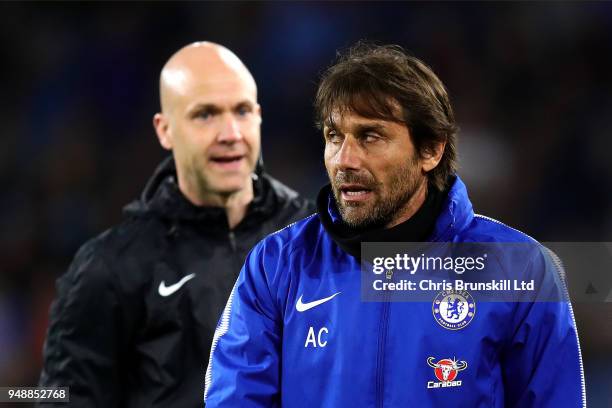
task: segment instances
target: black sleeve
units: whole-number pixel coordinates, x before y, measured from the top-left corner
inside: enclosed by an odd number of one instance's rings
[[[121,352],[124,348],[125,334],[122,325],[123,315],[112,275],[108,265],[113,259],[103,253],[95,243],[88,243],[79,250],[69,269],[56,283],[57,296],[51,306],[49,326],[43,352],[44,362],[39,385],[44,387],[59,386],[68,386],[70,393],[70,406],[79,407],[118,407],[122,405],[122,383]]]

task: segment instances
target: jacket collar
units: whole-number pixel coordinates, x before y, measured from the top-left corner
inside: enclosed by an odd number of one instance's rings
[[[451,186],[436,222],[435,228],[428,241],[447,241],[451,239],[470,224],[474,217],[473,207],[468,195],[466,186],[459,176],[454,176]]]
[[[430,193],[424,204],[413,217],[401,224],[389,229],[382,229],[350,234],[343,227],[342,220],[329,185],[322,189],[317,200],[320,218],[323,226],[333,239],[343,250],[356,257],[360,258],[360,242],[447,241],[468,225],[473,218],[472,205],[468,197],[466,186],[458,176],[453,176],[449,182],[450,188],[442,192]]]
[[[207,222],[210,227],[223,226],[228,229],[226,213],[224,209],[219,207],[203,207],[194,205],[181,193],[176,180],[176,169],[174,159],[170,156],[160,163],[145,187],[139,199],[132,202],[123,209],[125,214],[135,216],[152,216],[173,221]],[[277,201],[269,181],[264,175],[253,174],[254,198],[247,209],[247,213],[243,222],[250,223],[268,216],[276,211]]]

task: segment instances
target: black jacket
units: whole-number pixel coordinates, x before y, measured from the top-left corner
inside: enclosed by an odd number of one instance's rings
[[[49,328],[44,349],[44,365],[40,381],[40,386],[69,386],[71,407],[201,407],[203,403],[203,383],[213,335],[219,317],[248,252],[264,236],[314,212],[314,207],[286,186],[264,174],[254,180],[255,197],[241,223],[230,231],[224,209],[193,206],[178,190],[173,160],[168,159],[159,166],[140,198],[125,207],[125,220],[81,247],[67,272],[57,282],[57,297],[51,307]]]

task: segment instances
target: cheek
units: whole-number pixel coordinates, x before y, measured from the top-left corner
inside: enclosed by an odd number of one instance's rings
[[[388,155],[383,157],[371,158],[368,161],[367,169],[373,179],[373,181],[377,183],[381,186],[383,191],[390,191],[395,189],[399,186],[392,185],[396,179],[396,175],[403,170],[400,170],[401,165],[398,159],[396,160]]]
[[[187,122],[188,123],[176,128],[176,137],[185,148],[192,150],[198,148],[206,147],[210,144],[211,134],[212,133],[210,127]]]
[[[218,123],[212,123],[208,124],[202,124],[196,127],[191,127],[189,137],[191,145],[201,151],[206,151],[206,152],[217,144],[218,137],[221,131],[220,127]]]
[[[250,126],[242,131],[243,138],[245,143],[249,146],[253,154],[258,155],[261,143],[260,129],[259,126]]]
[[[341,144],[336,144],[329,142],[325,142],[324,151],[324,160],[331,163],[336,157],[338,154],[341,148]]]
[[[332,145],[331,147],[328,143],[326,146],[324,150],[324,164],[329,174],[334,166],[334,158],[336,149],[334,149]]]

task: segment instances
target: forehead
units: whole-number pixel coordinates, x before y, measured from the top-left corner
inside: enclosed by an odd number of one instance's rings
[[[242,78],[234,77],[221,77],[217,78],[209,78],[191,81],[190,85],[184,89],[180,96],[184,103],[191,103],[195,102],[217,104],[230,104],[242,101],[250,101],[255,104],[257,100],[257,94],[256,87],[248,81]]]
[[[171,72],[164,77],[167,87],[168,102],[173,106],[183,109],[202,104],[209,104],[221,106],[232,106],[238,103],[246,101],[257,104],[257,89],[254,81],[250,75],[242,74],[232,71],[225,71],[205,73],[183,69]]]
[[[392,122],[405,124],[403,116],[403,110],[398,101],[390,97],[383,95],[370,95],[350,94],[346,94],[334,101],[330,101],[328,107],[323,109],[323,124],[339,126],[342,121],[344,125],[354,123],[367,123],[371,124],[375,123],[382,124],[388,122]]]
[[[204,76],[196,76],[192,75],[187,81],[180,94],[184,98],[188,100],[197,99],[205,99],[209,102],[228,102],[247,99],[255,103],[257,98],[257,90],[253,80],[244,76],[232,74],[226,75]]]
[[[351,109],[334,109],[323,123],[326,128],[332,128],[347,130],[356,128],[373,126],[378,127],[392,127],[403,126],[403,122],[399,119],[367,117],[360,114]]]

